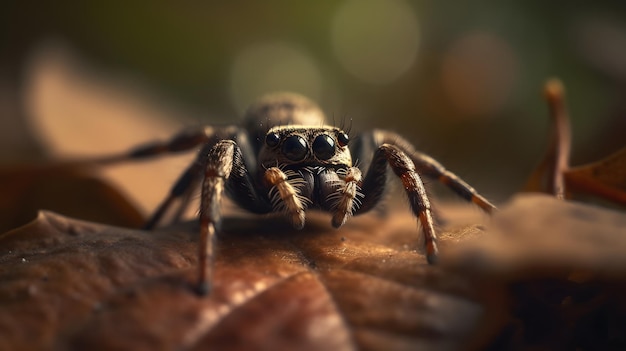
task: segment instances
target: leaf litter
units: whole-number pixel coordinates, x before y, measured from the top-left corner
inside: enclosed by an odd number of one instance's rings
[[[311,216],[310,225],[300,232],[289,229],[289,224],[279,218],[230,218],[224,224],[225,231],[217,241],[213,290],[208,298],[197,297],[192,288],[198,249],[194,223],[152,232],[125,229],[76,220],[43,211],[34,222],[0,236],[1,257],[0,286],[3,307],[0,316],[1,343],[8,348],[18,345],[33,349],[49,348],[62,349],[150,349],[294,349],[410,349],[458,349],[468,341],[484,311],[472,297],[471,285],[463,277],[426,265],[424,256],[403,244],[385,244],[384,235],[372,235],[372,228],[385,232],[387,223],[400,220],[415,222],[408,212],[379,224],[380,219],[363,217],[343,231],[332,230],[325,215]],[[407,244],[416,239],[414,235],[406,238]]]
[[[216,270],[213,293],[201,299],[192,290],[197,260],[197,229],[193,223],[147,232],[83,221],[44,211],[32,222],[0,236],[0,349],[180,349],[363,350],[556,349],[618,349],[626,347],[623,331],[626,327],[624,213],[535,195],[519,195],[491,220],[477,216],[471,222],[455,223],[455,219],[475,215],[469,207],[439,206],[445,225],[439,232],[442,245],[442,266],[427,266],[417,243],[417,224],[408,211],[394,209],[386,220],[373,214],[355,218],[339,231],[330,229],[327,216],[311,214],[304,231],[296,232],[280,219],[235,214],[226,218],[225,231],[217,241]],[[552,194],[568,197],[573,192],[585,192],[622,203],[624,184],[624,149],[598,163],[572,168],[568,167],[569,138],[562,125],[554,128],[552,148],[529,182],[529,190],[544,190],[546,173]],[[140,215],[117,189],[90,175],[82,193],[94,196],[90,205],[105,204],[95,212],[117,218],[87,217],[92,220],[134,227]],[[551,95],[552,116],[568,119],[559,90]],[[23,179],[32,179],[33,169],[21,173],[10,170],[2,173],[5,185]],[[58,209],[85,218],[77,208],[86,207],[80,200]],[[85,172],[60,172],[63,184],[85,176]],[[51,178],[43,176],[35,184],[44,184]],[[3,195],[20,187],[6,186]],[[25,197],[19,193],[3,201]]]

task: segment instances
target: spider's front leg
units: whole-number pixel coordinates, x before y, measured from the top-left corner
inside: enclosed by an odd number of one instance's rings
[[[200,227],[199,260],[198,290],[201,294],[205,294],[209,292],[212,279],[212,267],[207,266],[212,263],[214,249],[213,244],[215,235],[216,227],[219,228],[221,224],[221,215],[220,206],[225,186],[225,182],[230,176],[232,170],[235,145],[233,141],[221,141],[209,150],[202,185],[201,201],[199,217]]]
[[[373,208],[378,202],[383,194],[386,182],[386,177],[387,163],[393,171],[401,180],[405,191],[408,196],[411,209],[414,215],[419,218],[424,232],[426,255],[427,261],[432,264],[436,262],[438,254],[437,240],[434,228],[431,206],[425,188],[412,160],[409,156],[397,146],[390,144],[383,144],[376,149],[368,170],[362,184],[361,191],[363,195],[363,203],[357,210],[355,214],[365,212]]]
[[[209,292],[212,279],[213,245],[216,232],[220,229],[221,221],[221,201],[226,188],[236,201],[245,208],[256,213],[268,213],[271,208],[266,198],[257,193],[250,175],[243,161],[243,155],[238,145],[233,140],[222,140],[217,143],[207,152],[201,191],[201,198],[199,219],[200,227],[198,286],[198,292],[203,295]]]

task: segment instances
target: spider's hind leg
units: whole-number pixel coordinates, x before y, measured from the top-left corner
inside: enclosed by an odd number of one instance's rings
[[[422,174],[435,179],[449,188],[462,198],[469,202],[471,202],[478,206],[485,212],[491,214],[498,208],[481,195],[472,187],[458,176],[455,174],[447,170],[438,162],[431,157],[420,153],[414,153],[411,157],[421,175]]]
[[[466,201],[474,203],[487,213],[493,213],[497,208],[471,186],[455,174],[449,171],[440,163],[433,158],[423,153],[416,151],[414,147],[407,141],[396,133],[377,129],[374,133],[374,138],[379,145],[386,143],[394,145],[405,153],[413,162],[419,174],[437,180],[449,188]]]
[[[182,198],[182,202],[173,219],[173,221],[177,221],[185,210],[190,200],[191,191],[192,193],[197,185],[202,167],[200,160],[195,160],[193,164],[188,167],[181,175],[166,197],[157,208],[146,222],[143,228],[147,230],[150,230],[155,228],[168,210],[174,203],[175,200]]]

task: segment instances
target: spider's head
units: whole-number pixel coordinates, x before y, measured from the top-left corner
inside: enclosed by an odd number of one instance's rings
[[[266,134],[264,142],[259,155],[259,162],[264,167],[299,165],[306,166],[327,166],[352,167],[352,161],[348,145],[348,135],[339,128],[330,126],[315,126],[290,125],[271,128]]]

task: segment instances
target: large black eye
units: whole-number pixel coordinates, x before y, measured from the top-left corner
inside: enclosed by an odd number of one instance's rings
[[[316,137],[313,143],[313,151],[316,157],[320,160],[327,160],[334,156],[335,152],[335,142],[333,138],[325,134],[323,134]]]
[[[339,144],[342,147],[347,145],[349,141],[349,139],[348,135],[344,132],[340,132],[337,136]]]
[[[273,133],[273,132],[266,135],[265,142],[268,146],[273,147],[274,147],[279,144],[280,139],[279,135],[277,133]]]
[[[300,136],[295,135],[289,137],[283,142],[281,150],[284,155],[290,160],[294,161],[298,161],[303,160],[306,156],[308,151],[308,147],[306,141]]]

